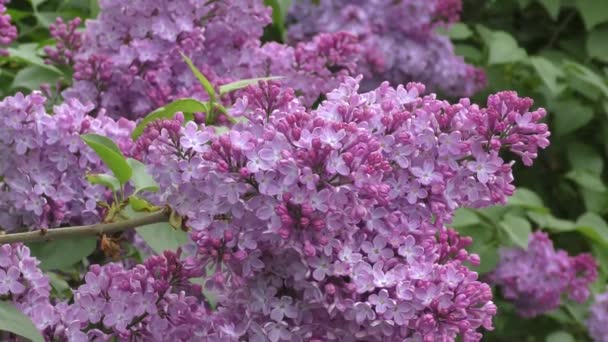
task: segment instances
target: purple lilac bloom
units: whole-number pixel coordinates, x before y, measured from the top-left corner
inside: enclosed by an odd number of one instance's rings
[[[5,123],[0,128],[0,228],[8,231],[20,228],[43,228],[56,227],[62,224],[85,224],[98,222],[101,217],[95,202],[106,199],[107,193],[103,186],[90,184],[86,178],[88,172],[107,172],[97,155],[80,139],[80,134],[93,133],[109,136],[125,151],[131,148],[132,142],[129,136],[135,124],[125,119],[114,121],[101,113],[95,118],[86,115],[94,108],[72,99],[54,107],[52,113],[47,113],[45,106],[46,99],[38,91],[26,96],[20,93],[0,101],[0,113]]]
[[[271,9],[260,0],[202,1],[191,0],[165,1],[146,0],[129,3],[119,0],[100,1],[100,14],[95,20],[88,20],[82,37],[72,30],[74,23],[56,22],[52,33],[60,41],[56,49],[48,49],[49,62],[60,64],[73,61],[75,83],[62,94],[67,98],[76,98],[84,103],[93,102],[97,108],[105,108],[111,117],[138,118],[175,99],[186,97],[206,99],[207,95],[182,59],[180,52],[190,57],[203,74],[216,86],[245,78],[272,76],[282,76],[286,84],[296,89],[308,104],[312,104],[320,95],[336,87],[343,78],[353,72],[360,54],[356,36],[345,33],[321,34],[292,46],[273,42],[262,44],[263,27],[271,23]]]
[[[500,288],[504,297],[513,302],[522,316],[527,317],[532,317],[557,308],[561,304],[562,294],[567,294],[570,299],[582,303],[589,297],[589,286],[597,279],[597,265],[595,259],[589,254],[582,254],[575,256],[569,256],[565,250],[555,250],[552,242],[546,233],[536,232],[530,236],[527,250],[519,248],[505,249],[500,251],[501,259],[497,267],[490,276],[491,281]]]
[[[348,78],[312,112],[289,90],[269,81],[246,89],[230,113],[242,119],[229,133],[214,132],[214,128],[200,125],[197,132],[209,137],[209,143],[191,145],[191,137],[197,136],[191,124],[182,127],[183,116],[151,123],[136,143],[136,155],[147,163],[161,188],[160,198],[186,217],[201,267],[205,270],[205,287],[216,293],[219,305],[206,331],[208,338],[226,337],[228,333],[253,341],[313,340],[359,340],[406,339],[432,341],[462,337],[464,341],[479,341],[481,328],[492,329],[492,317],[497,313],[489,286],[477,280],[477,274],[465,267],[464,262],[479,263],[479,257],[465,252],[471,241],[446,228],[457,207],[482,207],[504,202],[513,192],[511,165],[497,156],[501,149],[513,149],[524,144],[530,158],[549,143],[547,126],[538,122],[545,114],[543,109],[530,112],[531,100],[517,97],[515,93],[503,92],[490,97],[486,108],[471,104],[467,98],[453,105],[424,93],[424,85],[414,83],[394,88],[385,83],[369,93],[358,93],[360,79]],[[187,170],[179,164],[197,159],[196,171]],[[518,116],[531,117],[525,129],[518,126]],[[498,165],[480,171],[470,163]],[[410,197],[408,189],[415,185],[420,196]],[[189,171],[187,182],[182,176]]]
[[[123,341],[138,339],[157,341],[184,341],[195,340],[207,323],[209,313],[199,285],[193,284],[190,280],[200,276],[202,272],[190,258],[180,260],[181,252],[166,252],[162,255],[150,257],[145,262],[127,270],[121,264],[91,265],[85,276],[84,284],[74,291],[73,303],[59,302],[54,305],[47,300],[38,306],[32,306],[33,310],[25,312],[31,316],[46,340],[88,341],[96,338],[106,340],[114,336]]]
[[[20,309],[27,315],[30,316],[38,328],[42,329],[46,321],[53,321],[52,315],[47,315],[43,308],[49,306],[49,297],[51,289],[48,277],[44,275],[38,266],[40,262],[35,258],[31,256],[29,248],[21,244],[5,244],[0,246],[0,297],[4,299],[10,299]]]
[[[604,292],[595,296],[594,301],[591,307],[589,312],[589,316],[586,322],[589,334],[595,342],[608,342],[608,292]]]
[[[347,32],[354,35],[359,39],[361,47],[361,56],[357,71],[365,74],[368,78],[364,84],[364,88],[371,89],[385,79],[397,84],[412,81],[422,82],[434,90],[439,90],[451,96],[470,96],[485,85],[485,75],[483,71],[465,63],[462,57],[456,56],[452,45],[448,38],[440,35],[436,31],[437,27],[448,25],[458,20],[462,5],[460,0],[406,0],[402,1],[382,0],[378,1],[356,0],[319,1],[308,0],[295,3],[289,12],[292,23],[289,27],[289,35],[292,40],[297,41],[309,38],[321,32]]]
[[[82,47],[83,41],[82,33],[77,30],[81,22],[81,18],[76,18],[66,23],[62,18],[57,18],[55,23],[54,23],[49,26],[50,34],[56,41],[55,46],[48,46],[43,49],[47,56],[45,63],[61,66],[65,65],[68,66],[73,65],[74,61],[74,53]]]
[[[17,38],[17,29],[11,22],[11,16],[5,12],[7,12],[6,3],[11,0],[0,0],[0,45],[7,46]],[[0,55],[7,55],[8,51],[4,48],[0,48]]]

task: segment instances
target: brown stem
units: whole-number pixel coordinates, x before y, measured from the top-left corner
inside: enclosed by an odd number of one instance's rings
[[[170,213],[168,209],[164,209],[145,216],[133,219],[118,222],[97,224],[84,226],[77,226],[34,231],[28,232],[0,235],[0,244],[20,242],[28,242],[47,241],[70,237],[86,236],[106,234],[110,234],[135,228],[151,224],[163,222],[168,222]]]

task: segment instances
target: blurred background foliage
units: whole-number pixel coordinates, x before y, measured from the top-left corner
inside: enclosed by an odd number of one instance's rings
[[[518,190],[506,206],[474,211],[460,210],[453,225],[462,232],[473,237],[475,241],[472,249],[482,256],[481,273],[491,270],[498,259],[497,247],[515,244],[525,246],[530,231],[540,229],[549,232],[557,247],[573,252],[591,251],[600,264],[600,276],[594,287],[594,293],[604,292],[608,273],[608,226],[605,221],[608,216],[608,196],[606,162],[608,155],[608,0],[507,0],[493,1],[465,0],[461,22],[445,32],[453,40],[457,54],[464,56],[466,60],[483,68],[487,71],[488,87],[474,98],[481,102],[488,94],[509,88],[535,100],[535,106],[545,107],[549,113],[547,120],[552,134],[550,147],[540,155],[539,161],[532,168],[516,167],[514,171]],[[532,320],[522,320],[496,292],[499,313],[495,321],[497,329],[485,337],[488,341],[583,341],[588,339],[583,325],[587,305],[577,305],[567,301],[559,310]]]
[[[473,237],[472,251],[481,255],[482,263],[477,269],[482,277],[495,266],[499,258],[498,251],[501,246],[526,246],[529,233],[539,229],[549,232],[557,247],[573,252],[591,251],[600,263],[600,277],[594,288],[594,293],[604,292],[608,276],[608,173],[605,166],[608,155],[608,0],[465,0],[461,22],[443,31],[454,42],[456,52],[469,62],[486,69],[488,87],[473,98],[477,102],[483,102],[489,93],[510,89],[535,100],[535,106],[545,107],[549,113],[547,119],[552,133],[550,149],[543,151],[534,168],[515,167],[517,191],[507,205],[480,210],[459,210],[452,225],[463,234]],[[44,83],[61,87],[70,82],[71,72],[44,64],[43,46],[54,44],[47,29],[57,16],[67,20],[77,17],[86,18],[96,17],[98,11],[97,0],[14,0],[8,4],[10,14],[18,26],[19,38],[9,49],[10,56],[0,57],[0,95],[5,96],[16,92],[37,89]],[[496,293],[499,312],[495,320],[496,330],[483,338],[489,341],[533,341],[564,342],[588,340],[584,323],[586,306],[567,302],[558,310],[531,320],[521,319],[509,304]],[[284,35],[284,17],[289,1],[270,0],[266,2],[277,9],[273,25],[266,30],[268,39],[280,40]],[[62,278],[56,277],[54,288],[60,292],[69,288]]]

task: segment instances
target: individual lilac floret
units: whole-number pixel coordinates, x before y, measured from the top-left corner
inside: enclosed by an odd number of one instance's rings
[[[367,341],[411,339],[429,341],[453,340],[458,335],[465,341],[480,341],[480,329],[491,329],[496,310],[489,285],[481,283],[465,263],[477,264],[480,257],[466,253],[470,240],[445,227],[458,207],[482,207],[504,202],[513,192],[511,167],[498,154],[511,146],[535,134],[536,130],[527,131],[511,120],[511,111],[492,113],[495,100],[485,109],[464,99],[453,105],[432,95],[424,95],[424,86],[416,82],[394,88],[386,82],[369,93],[359,93],[360,79],[348,78],[314,110],[308,110],[290,89],[283,89],[273,81],[246,88],[229,113],[240,120],[229,132],[221,133],[210,127],[189,122],[184,125],[184,115],[151,124],[137,142],[137,156],[146,162],[161,189],[157,195],[186,218],[201,266],[206,270],[205,286],[217,294],[219,310],[205,334],[219,338],[234,336],[247,340],[352,340]],[[540,117],[532,116],[530,124],[536,127]],[[517,107],[517,112],[526,115],[528,109]],[[529,148],[543,148],[544,142]]]
[[[384,80],[388,80],[395,84],[411,81],[422,82],[434,90],[439,90],[451,96],[470,96],[485,85],[485,75],[483,71],[465,63],[462,57],[456,56],[452,45],[448,38],[440,35],[436,31],[436,27],[448,25],[458,20],[461,7],[461,0],[410,0],[396,1],[388,0],[372,1],[360,0],[316,1],[309,0],[295,2],[289,13],[293,23],[289,27],[289,35],[292,40],[298,41],[312,37],[318,33],[337,32],[343,31],[351,33],[359,39],[362,54],[356,72],[364,73],[368,79],[365,83],[365,88],[371,89]]]
[[[589,316],[586,322],[589,334],[595,342],[608,342],[608,291],[595,296],[594,301],[589,311]]]
[[[107,172],[98,156],[80,138],[80,134],[93,133],[107,136],[115,141],[125,151],[130,150],[132,142],[129,136],[135,124],[125,119],[114,121],[101,113],[95,118],[86,115],[94,108],[89,105],[83,105],[74,98],[54,107],[52,115],[45,110],[46,99],[38,91],[26,96],[19,93],[0,102],[0,115],[4,120],[0,128],[0,228],[4,230],[14,230],[20,228],[47,228],[56,227],[62,224],[86,224],[98,222],[100,217],[96,201],[106,200],[106,189],[100,185],[92,185],[85,179],[88,172]]]
[[[532,317],[557,308],[561,303],[562,295],[567,294],[570,299],[579,302],[584,302],[589,296],[589,286],[597,277],[597,265],[595,259],[588,253],[570,257],[565,250],[555,250],[552,242],[546,233],[536,232],[530,236],[527,250],[519,248],[505,249],[500,251],[501,258],[497,267],[490,276],[491,281],[499,287],[504,297],[513,302],[522,316],[527,317]]]

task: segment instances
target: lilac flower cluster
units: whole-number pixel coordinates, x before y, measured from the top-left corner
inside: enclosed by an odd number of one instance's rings
[[[589,311],[589,316],[586,322],[589,334],[595,342],[608,342],[608,291],[595,296],[594,301]]]
[[[135,124],[124,119],[115,121],[100,113],[96,119],[87,115],[92,109],[92,105],[83,105],[74,98],[54,107],[52,115],[45,110],[45,98],[38,91],[26,96],[19,93],[0,102],[0,115],[4,120],[0,128],[0,229],[11,231],[19,227],[40,228],[55,227],[64,224],[78,225],[97,222],[100,218],[96,202],[106,198],[106,189],[102,186],[89,184],[86,178],[87,172],[106,172],[99,158],[80,138],[80,134],[89,133],[101,134],[113,138],[122,149],[128,150],[132,144],[129,136]]]
[[[578,302],[584,302],[589,296],[589,285],[597,279],[597,265],[595,259],[589,254],[585,253],[573,257],[568,255],[566,251],[554,249],[552,242],[546,233],[536,232],[530,236],[528,250],[517,248],[500,250],[501,258],[500,263],[490,276],[491,281],[501,289],[504,297],[509,300],[513,301],[520,314],[525,317],[532,317],[557,308],[560,304],[562,295],[567,293],[569,298]]]
[[[439,26],[446,26],[458,19],[461,8],[461,0],[414,0],[394,1],[390,0],[368,1],[363,0],[321,1],[308,0],[296,2],[289,12],[293,23],[289,28],[289,35],[292,40],[299,41],[323,32],[349,32],[357,36],[362,46],[362,60],[357,71],[364,73],[368,79],[364,87],[371,89],[385,79],[397,84],[412,81],[422,82],[432,88],[453,96],[470,96],[485,85],[485,75],[483,71],[465,63],[462,57],[454,55],[454,49],[448,38],[438,34],[435,29]]]
[[[231,111],[232,116],[245,118],[226,133],[190,122],[183,126],[183,116],[150,124],[136,145],[137,154],[145,161],[161,188],[160,199],[185,216],[203,268],[207,271],[205,287],[216,291],[220,305],[205,336],[244,338],[252,341],[309,340],[452,340],[459,334],[466,341],[480,340],[479,328],[492,329],[491,320],[496,312],[489,286],[477,280],[477,274],[464,267],[463,262],[479,263],[478,255],[469,255],[464,248],[472,241],[444,227],[459,206],[480,207],[503,202],[513,193],[511,163],[505,163],[498,155],[502,148],[519,152],[527,165],[536,155],[537,149],[547,147],[548,127],[537,122],[546,114],[542,109],[530,112],[531,100],[518,98],[514,92],[504,92],[491,96],[485,109],[464,99],[455,105],[437,99],[434,94],[423,96],[424,86],[415,82],[392,89],[386,82],[372,92],[358,93],[360,79],[347,78],[315,111],[308,111],[291,91],[271,82],[248,88]]]
[[[201,286],[190,282],[203,272],[191,258],[181,258],[181,252],[166,252],[162,255],[151,257],[143,263],[128,270],[119,264],[92,265],[84,277],[84,283],[74,291],[73,301],[53,303],[49,298],[50,290],[49,279],[38,268],[39,261],[31,256],[28,248],[20,244],[0,245],[0,298],[12,300],[19,309],[30,317],[47,341],[73,341],[108,340],[114,336],[122,340],[189,341],[201,336],[199,326],[208,324],[209,310],[202,296]]]
[[[10,245],[0,245],[0,299],[4,300],[9,299],[20,309],[26,314],[32,316],[43,306],[48,302],[51,289],[48,278],[42,273],[38,267],[39,261],[30,255],[29,247],[19,244]]]
[[[51,24],[49,28],[51,36],[56,40],[55,46],[46,46],[44,50],[47,56],[45,63],[52,64],[60,66],[64,65],[69,66],[74,64],[74,53],[82,47],[83,41],[82,33],[77,30],[81,22],[81,18],[76,18],[66,23],[59,16],[54,24]]]
[[[11,22],[11,16],[5,12],[8,12],[5,4],[11,0],[0,0],[0,45],[8,45],[17,38],[17,29]],[[0,55],[7,55],[8,53],[7,49],[0,48]]]
[[[200,276],[201,271],[186,259],[180,261],[180,252],[166,252],[162,255],[153,257],[129,270],[118,264],[92,265],[84,278],[84,284],[74,291],[73,303],[60,302],[55,305],[49,302],[43,307],[29,314],[47,340],[51,341],[60,338],[73,341],[108,340],[115,336],[121,341],[145,340],[150,341],[190,341],[200,337],[198,326],[202,325],[207,320],[208,310],[202,297],[201,286],[189,282],[193,278]]]
[[[283,79],[283,83],[292,87],[303,97],[302,102],[308,106],[312,105],[320,96],[336,88],[345,77],[354,73],[359,62],[361,49],[356,36],[343,32],[323,33],[313,37],[311,41],[301,42],[292,47],[272,42],[265,44],[254,52],[248,63],[248,71],[243,72],[243,75],[253,76],[260,75],[280,75]]]
[[[98,108],[105,108],[111,116],[140,117],[176,98],[193,97],[203,100],[208,96],[182,59],[180,52],[186,54],[211,82],[216,85],[251,77],[283,76],[286,82],[296,88],[311,105],[320,95],[336,87],[343,76],[353,69],[359,54],[355,37],[344,34],[325,34],[293,47],[278,43],[260,44],[264,26],[271,22],[271,10],[259,0],[219,1],[202,2],[193,0],[163,1],[148,0],[129,3],[107,0],[100,3],[101,10],[98,19],[87,21],[83,43],[71,30],[72,26],[59,23],[55,30],[61,45],[56,51],[50,50],[52,59],[62,63],[73,57],[75,83],[63,93],[66,98],[78,98],[82,103],[93,102]]]

